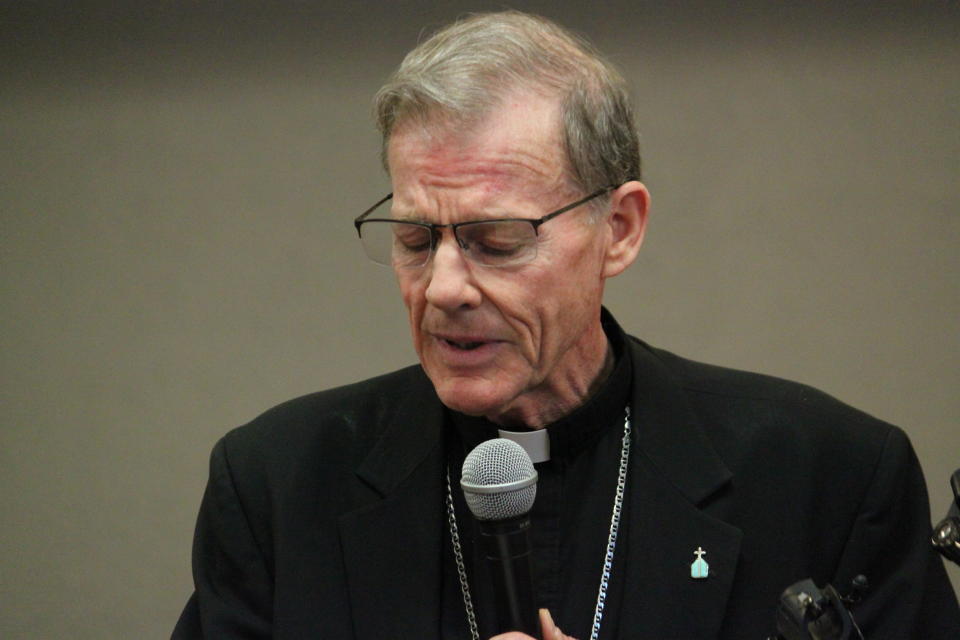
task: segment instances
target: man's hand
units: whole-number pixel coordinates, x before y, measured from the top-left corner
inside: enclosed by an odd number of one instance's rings
[[[576,639],[566,635],[555,625],[549,612],[547,609],[540,609],[539,613],[542,635],[542,640],[576,640]],[[498,635],[490,640],[533,640],[528,636],[519,632],[509,632],[507,633]]]

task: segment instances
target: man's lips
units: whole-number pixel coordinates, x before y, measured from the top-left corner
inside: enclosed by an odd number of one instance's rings
[[[427,358],[429,365],[447,368],[451,372],[476,372],[492,365],[498,357],[505,342],[492,336],[476,333],[443,332],[430,334],[434,347],[429,350],[433,354]]]
[[[486,344],[484,341],[472,341],[462,342],[458,341],[446,340],[447,344],[454,347],[465,350],[472,350]]]
[[[500,342],[500,340],[484,336],[469,334],[453,334],[433,333],[434,338],[452,348],[464,351],[471,351],[487,345]]]

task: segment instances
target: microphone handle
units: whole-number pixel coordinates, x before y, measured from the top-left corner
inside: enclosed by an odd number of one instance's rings
[[[530,520],[526,514],[517,518],[494,521],[480,521],[480,544],[486,559],[493,583],[499,632],[520,631],[540,640],[541,632],[538,613],[535,604],[529,536]]]

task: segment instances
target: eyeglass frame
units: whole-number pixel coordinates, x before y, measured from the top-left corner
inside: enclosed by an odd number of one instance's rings
[[[389,218],[375,218],[365,219],[368,215],[393,197],[393,191],[388,194],[353,220],[359,238],[362,240],[361,226],[366,222],[382,222],[411,224],[429,229],[431,239],[430,250],[424,262],[419,265],[408,265],[407,268],[418,268],[427,265],[434,254],[439,243],[439,230],[450,227],[458,246],[465,251],[468,247],[459,237],[457,229],[463,226],[499,222],[529,222],[533,228],[535,237],[539,238],[539,227],[545,223],[592,200],[608,193],[623,185],[609,185],[587,196],[536,219],[524,218],[497,218],[465,221],[454,223],[441,224],[410,220],[400,220]],[[513,265],[489,265],[469,259],[472,263],[489,268],[499,268]],[[376,264],[382,264],[375,261],[371,259]]]

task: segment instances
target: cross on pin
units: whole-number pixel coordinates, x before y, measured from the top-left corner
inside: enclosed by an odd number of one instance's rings
[[[709,569],[709,564],[702,558],[707,552],[699,546],[694,552],[697,557],[691,565],[691,578],[696,579],[705,579],[708,577]]]

